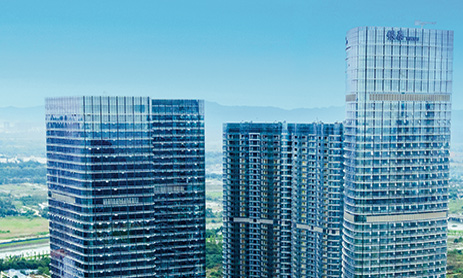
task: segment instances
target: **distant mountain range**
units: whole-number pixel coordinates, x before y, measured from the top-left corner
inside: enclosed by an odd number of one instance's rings
[[[308,108],[293,109],[289,110],[273,107],[239,106],[226,106],[213,102],[205,102],[205,109],[206,144],[208,150],[215,150],[220,151],[221,147],[223,123],[232,122],[266,122],[285,121],[289,123],[308,123],[317,121],[330,122],[339,122],[343,120],[345,114],[344,107]]]
[[[17,123],[45,123],[45,106],[35,106],[33,107],[20,108],[18,107],[0,107],[0,127],[4,122]]]
[[[307,123],[320,121],[327,122],[340,122],[344,120],[345,114],[344,107],[308,108],[293,109],[289,110],[273,107],[239,106],[227,106],[212,102],[205,102],[205,111],[206,145],[207,151],[221,151],[222,131],[223,123],[230,122],[272,122],[279,121]],[[27,143],[30,150],[30,144],[36,145],[40,153],[33,153],[29,155],[39,155],[45,153],[45,127],[44,106],[37,106],[26,108],[8,107],[0,108],[0,153],[5,153],[4,149],[7,148],[12,151],[8,144],[17,144]],[[463,110],[454,110],[452,113],[452,147],[459,147],[463,145]]]

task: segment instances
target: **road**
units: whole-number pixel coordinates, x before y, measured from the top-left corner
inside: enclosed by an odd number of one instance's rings
[[[9,256],[15,256],[19,255],[27,257],[40,254],[49,254],[50,252],[50,245],[48,240],[44,242],[43,240],[38,242],[31,241],[31,243],[22,245],[16,245],[5,247],[1,247],[1,244],[0,247],[0,259],[3,259]]]

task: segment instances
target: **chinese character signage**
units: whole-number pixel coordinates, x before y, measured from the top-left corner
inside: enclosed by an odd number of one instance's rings
[[[387,32],[386,36],[389,41],[400,41],[398,42],[405,41],[415,41],[415,42],[419,41],[419,38],[417,37],[413,37],[405,36],[402,30],[397,31],[391,30]]]

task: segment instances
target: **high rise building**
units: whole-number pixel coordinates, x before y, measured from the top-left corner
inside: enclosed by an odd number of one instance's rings
[[[343,278],[375,277],[446,277],[447,215],[449,172],[450,115],[451,107],[453,39],[453,31],[419,29],[415,28],[359,27],[348,31],[346,39],[347,65],[347,77],[345,137],[345,181],[343,255]]]
[[[264,124],[243,123],[239,124],[230,123],[224,126],[224,234],[223,248],[224,252],[223,267],[224,277],[341,277],[341,268],[342,189],[343,178],[342,165],[342,124],[288,124],[284,123]]]
[[[50,269],[54,277],[205,277],[205,182],[203,101],[193,100],[158,100],[147,97],[64,97],[46,99],[47,149],[47,177],[49,201],[51,261]]]

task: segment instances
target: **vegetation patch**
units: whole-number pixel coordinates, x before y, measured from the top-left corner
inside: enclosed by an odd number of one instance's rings
[[[13,216],[19,215],[19,211],[17,210],[15,205],[13,204],[11,200],[7,199],[7,197],[3,198],[0,198],[0,217]]]
[[[17,183],[22,183],[26,182],[46,184],[46,165],[38,162],[32,161],[27,162],[11,163],[0,163],[0,184]]]
[[[449,204],[449,214],[463,214],[463,199],[450,199]]]
[[[222,211],[216,212],[215,212],[210,208],[206,208],[206,223],[222,223]]]
[[[222,277],[222,241],[223,243],[222,228],[216,229],[207,229],[206,232],[206,274],[208,278],[217,278]]]
[[[22,270],[23,269],[28,269],[37,270],[37,274],[45,274],[50,275],[49,269],[50,259],[49,255],[38,255],[30,258],[26,258],[21,256],[12,256],[5,259],[0,259],[0,271],[12,269]]]
[[[449,250],[447,254],[447,277],[459,278],[463,278],[463,251],[461,250]]]
[[[47,204],[47,188],[45,185],[28,183],[22,183],[20,184],[0,184],[0,217],[15,216],[27,216],[32,217],[33,215],[46,217],[48,209]]]
[[[463,236],[463,231],[457,230],[449,230],[448,233],[449,236]]]

